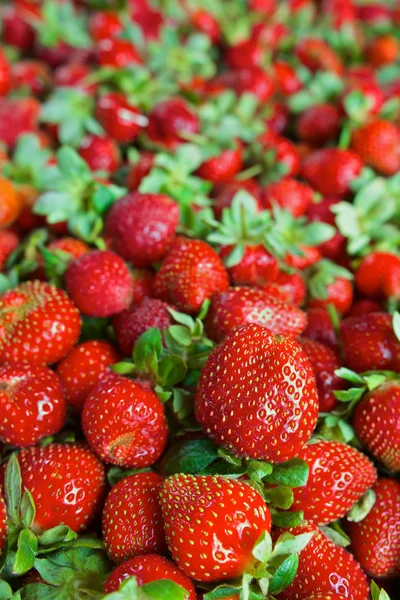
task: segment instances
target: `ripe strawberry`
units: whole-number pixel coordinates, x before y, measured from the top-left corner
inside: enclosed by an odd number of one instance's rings
[[[19,98],[0,98],[0,140],[8,146],[13,146],[21,135],[35,130],[40,110],[40,103],[33,97]]]
[[[242,148],[238,143],[237,146],[233,149],[222,150],[218,155],[207,160],[202,163],[196,172],[198,176],[214,183],[223,183],[231,180],[235,175],[241,171],[243,165]]]
[[[113,562],[119,564],[134,556],[156,552],[164,553],[166,549],[166,544],[163,526],[161,510],[158,497],[159,491],[163,482],[163,478],[155,473],[148,471],[126,477],[119,481],[111,490],[108,495],[104,506],[102,518],[102,528],[105,547],[108,555]]]
[[[57,367],[57,373],[60,377],[65,398],[68,405],[81,412],[85,400],[94,387],[100,377],[107,367],[117,362],[120,357],[117,351],[108,342],[97,340],[91,340],[78,345],[61,361]]]
[[[266,102],[270,100],[275,90],[275,86],[273,78],[266,73],[264,69],[256,66],[248,68],[242,68],[236,72],[234,86],[236,93],[240,96],[245,93],[250,93],[256,96],[260,102]]]
[[[389,65],[397,62],[400,52],[400,48],[399,43],[395,36],[388,34],[377,37],[372,40],[366,49],[365,56],[368,63],[375,67],[381,67],[385,65]]]
[[[151,295],[155,276],[154,272],[148,269],[141,269],[135,268],[131,270],[131,274],[133,285],[133,290],[132,305],[140,303],[146,297]]]
[[[212,352],[201,373],[195,404],[195,416],[209,437],[240,456],[266,460],[279,463],[294,457],[309,438],[315,426],[318,412],[318,396],[311,365],[298,343],[286,336],[276,336],[260,325],[250,324],[238,328],[229,333],[221,345]]]
[[[332,72],[338,75],[342,75],[344,68],[342,62],[338,55],[324,40],[315,38],[306,38],[297,44],[295,51],[300,62],[313,72],[320,70],[324,70]]]
[[[99,65],[103,67],[112,67],[121,68],[133,65],[141,64],[142,60],[135,46],[128,40],[117,38],[107,38],[99,41],[96,50],[96,58]]]
[[[205,300],[210,298],[214,293],[224,291],[228,286],[228,278],[224,267],[219,257],[209,245],[200,240],[195,240],[178,237],[173,243],[161,266],[154,283],[154,296],[168,303],[175,305],[178,310],[192,314],[197,312]]]
[[[116,92],[110,92],[98,98],[95,114],[99,122],[102,126],[108,136],[121,144],[132,143],[147,124],[147,118],[142,115],[139,109],[132,105],[126,98],[124,94]]]
[[[16,455],[20,466],[22,482],[22,489],[30,490],[36,507],[36,513],[33,525],[33,530],[39,533],[60,525],[65,525],[78,532],[86,528],[96,515],[101,505],[105,490],[105,478],[104,469],[101,463],[87,447],[81,444],[53,444],[44,447],[36,446],[24,449]],[[0,477],[3,481],[6,464],[1,467]]]
[[[273,130],[268,130],[261,136],[260,141],[264,145],[266,152],[274,152],[274,159],[275,163],[283,168],[285,177],[296,177],[300,171],[300,158],[295,145],[290,141],[284,137],[277,134]]]
[[[269,296],[266,292],[260,289],[238,287],[236,288],[229,288],[223,292],[214,294],[206,320],[206,327],[209,337],[218,342],[222,341],[231,330],[246,323],[255,323],[267,328],[276,335],[281,334],[296,338],[302,332],[306,325],[306,316],[298,307],[288,304]]]
[[[340,130],[341,116],[337,107],[330,104],[317,104],[305,110],[298,118],[296,128],[299,138],[303,141],[316,146],[321,146],[336,138]]]
[[[45,283],[37,281],[28,281],[17,286],[0,297],[0,362],[28,362],[32,364],[51,364],[59,361],[69,352],[76,343],[80,334],[81,324],[78,310],[68,297],[65,292]]]
[[[168,304],[156,299],[149,298],[145,298],[139,304],[134,305],[115,316],[112,322],[117,338],[118,344],[124,356],[130,356],[137,339],[150,328],[166,329],[173,323],[172,318],[168,310]]]
[[[145,267],[150,266],[164,257],[174,238],[179,221],[179,205],[166,195],[158,194],[144,194],[137,192],[133,192],[122,198],[113,205],[106,218],[105,225],[105,236],[110,242],[112,247],[118,254],[138,267]]]
[[[289,111],[286,105],[281,102],[274,102],[271,107],[271,109],[265,121],[266,126],[272,129],[275,133],[279,134],[283,134],[287,127],[289,122]]]
[[[240,576],[254,565],[255,559],[252,554],[253,547],[262,533],[271,529],[271,517],[267,505],[258,492],[243,482],[218,476],[198,476],[178,474],[166,479],[160,491],[160,501],[168,547],[172,557],[185,574],[200,581],[224,580]]]
[[[293,253],[288,252],[285,256],[285,261],[286,265],[294,269],[303,270],[311,266],[321,260],[322,256],[318,249],[318,248],[299,243],[298,246],[298,250],[300,250],[302,254],[301,255]]]
[[[294,68],[288,63],[284,61],[280,60],[276,60],[273,65],[273,68],[276,82],[276,86],[279,93],[285,96],[289,96],[297,92],[301,89],[302,85],[300,81]]]
[[[4,270],[7,260],[11,253],[16,249],[19,244],[20,239],[18,235],[14,231],[6,229],[0,229],[0,273]]]
[[[355,278],[357,286],[361,293],[371,297],[380,298],[384,297],[387,298],[391,297],[400,298],[400,257],[394,253],[374,251],[363,258],[356,271]]]
[[[225,53],[225,58],[228,65],[235,70],[246,69],[259,66],[262,62],[264,55],[264,50],[259,40],[255,36],[238,42],[228,47]]]
[[[88,81],[92,70],[86,65],[82,63],[68,63],[58,67],[54,73],[54,83],[55,87],[75,87],[81,89],[89,94],[93,93],[96,89],[96,84]]]
[[[12,224],[17,220],[22,208],[16,189],[12,183],[5,178],[1,177],[0,180],[0,227],[5,228]]]
[[[151,141],[172,150],[185,141],[185,135],[198,133],[199,129],[199,120],[197,116],[185,100],[181,98],[172,98],[156,104],[148,115],[149,121],[146,132]]]
[[[393,472],[400,471],[400,433],[398,423],[398,416],[400,412],[400,386],[398,380],[389,380],[372,391],[367,392],[355,409],[353,417],[353,426],[360,441],[371,454]]]
[[[6,96],[10,90],[11,86],[11,71],[9,63],[5,55],[1,49],[0,52],[0,96]]]
[[[365,124],[355,130],[352,135],[351,146],[354,152],[358,154],[363,163],[371,167],[382,174],[388,176],[393,175],[400,170],[400,134],[397,126],[392,123],[380,119],[376,119]]]
[[[114,315],[128,307],[132,299],[133,287],[129,269],[123,260],[113,252],[109,251],[94,250],[85,254],[71,263],[66,271],[65,280],[68,292],[81,312],[87,315],[97,317],[108,317]]]
[[[362,95],[363,99],[368,101],[368,110],[361,110],[359,114],[355,111],[356,120],[365,121],[367,117],[378,113],[382,107],[385,100],[385,96],[381,88],[376,81],[372,71],[372,76],[367,78],[354,77],[354,73],[351,75],[350,82],[348,86],[343,93],[340,101],[340,105],[343,111],[346,113],[348,112],[346,104],[347,98],[355,91]]]
[[[210,11],[199,9],[191,14],[191,19],[194,26],[197,30],[207,35],[213,44],[216,44],[220,40],[221,34],[219,23]]]
[[[31,51],[35,40],[35,31],[31,23],[31,16],[23,9],[25,8],[17,5],[7,5],[2,12],[2,39],[4,43],[17,48],[23,51]]]
[[[376,495],[376,501],[368,515],[361,522],[348,522],[346,528],[351,540],[351,547],[356,559],[371,577],[392,577],[400,575],[400,483],[393,479],[383,478],[378,480],[373,488]]]
[[[334,391],[343,389],[345,385],[342,379],[335,375],[335,370],[340,368],[340,364],[334,351],[326,345],[314,340],[303,337],[298,339],[311,364],[315,375],[318,394],[320,412],[329,412],[336,406],[338,402],[334,394]]]
[[[336,233],[328,240],[319,245],[318,248],[322,255],[324,257],[339,263],[342,264],[343,260],[346,256],[346,250],[347,240],[337,229],[335,221],[335,216],[331,209],[336,204],[340,202],[340,198],[327,196],[320,201],[320,202],[309,205],[306,215],[310,221],[324,222],[335,227]]]
[[[227,272],[232,283],[236,285],[263,285],[270,281],[274,281],[278,274],[278,261],[271,253],[267,251],[263,245],[245,246],[243,257],[237,264],[227,267]],[[221,248],[220,255],[224,261],[234,250],[234,246],[225,246]]]
[[[275,280],[268,283],[262,286],[262,289],[270,295],[284,302],[300,306],[303,304],[306,293],[306,288],[303,278],[297,273],[287,273],[281,270]]]
[[[302,551],[299,556],[299,566],[294,580],[280,595],[281,600],[307,600],[315,594],[333,594],[353,600],[366,600],[368,596],[368,589],[366,576],[351,554],[341,547],[337,546],[331,541],[315,526],[309,523],[305,523],[297,527],[286,530],[295,535],[308,532],[314,532],[312,539]]]
[[[150,172],[153,166],[154,162],[154,153],[147,151],[142,151],[139,156],[138,161],[131,165],[127,177],[126,185],[130,191],[137,191],[139,187],[141,182]]]
[[[286,178],[277,182],[271,183],[264,188],[261,198],[261,203],[264,208],[269,209],[275,204],[291,212],[296,218],[304,215],[307,209],[313,201],[313,190],[307,185],[292,178]]]
[[[57,433],[64,424],[66,416],[66,404],[63,396],[60,378],[47,367],[20,363],[9,363],[0,367],[0,406],[3,417],[0,427],[0,438],[3,442],[20,447],[36,444],[42,437]]]
[[[357,317],[373,312],[381,312],[382,310],[381,306],[375,301],[371,300],[367,298],[363,298],[353,303],[351,309],[347,315],[349,317]]]
[[[307,338],[321,343],[336,351],[338,347],[338,343],[336,334],[332,324],[332,322],[328,312],[325,308],[314,308],[306,310],[307,320],[308,323],[306,328],[303,333],[303,336]]]
[[[93,41],[100,42],[101,40],[112,39],[118,36],[122,31],[123,27],[119,16],[116,12],[106,11],[94,11],[90,16],[88,26],[89,31]]]
[[[324,307],[328,305],[333,305],[339,314],[346,314],[351,307],[353,299],[353,287],[351,281],[342,277],[336,277],[334,281],[326,286],[326,291],[327,297],[323,299],[312,297],[309,300],[308,304],[309,308]]]
[[[309,467],[309,475],[306,485],[295,489],[292,509],[303,511],[305,520],[321,525],[329,523],[343,517],[346,513],[365,493],[375,482],[377,477],[376,471],[373,465],[365,455],[349,445],[333,441],[322,441],[308,445],[298,454],[299,458],[306,461]]]
[[[347,367],[357,372],[373,370],[400,370],[400,343],[397,339],[392,327],[392,316],[381,311],[380,313],[370,313],[357,317],[346,318],[341,324],[340,333],[344,354],[344,362]]]
[[[0,556],[5,545],[7,536],[7,513],[5,504],[2,496],[0,493]]]
[[[108,137],[96,135],[86,135],[79,148],[79,154],[88,164],[92,171],[104,171],[113,174],[120,165],[121,158],[119,149],[116,143]]]
[[[46,64],[36,60],[22,60],[12,64],[12,85],[14,90],[27,89],[35,96],[41,96],[49,89],[51,80],[51,73]]]
[[[342,150],[335,148],[325,148],[314,152],[304,160],[302,170],[302,175],[311,186],[323,195],[332,196],[345,196],[350,190],[350,184],[360,173],[362,166],[362,162],[358,156],[354,152]]]
[[[78,239],[70,237],[65,237],[52,241],[46,248],[51,252],[59,250],[71,256],[71,258],[76,259],[90,251],[90,247],[85,243]]]
[[[96,385],[84,403],[82,415],[82,427],[89,444],[94,450],[105,462],[122,466],[138,468],[152,465],[161,456],[166,444],[168,431],[163,406],[157,396],[150,390],[140,383],[116,374],[108,370],[98,381]]]

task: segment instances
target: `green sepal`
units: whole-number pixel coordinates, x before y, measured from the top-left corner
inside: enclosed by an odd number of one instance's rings
[[[209,438],[201,438],[177,442],[172,446],[165,455],[160,466],[161,471],[164,476],[172,475],[177,473],[192,474],[203,474],[208,466],[214,462],[219,458],[218,447]]]
[[[249,460],[246,464],[246,470],[249,477],[254,481],[261,483],[266,476],[270,475],[273,471],[273,466],[267,462],[254,460]]]
[[[67,542],[77,539],[78,536],[77,533],[67,526],[63,525],[59,525],[44,532],[38,537],[39,541],[42,546],[53,546],[58,543]]]
[[[139,371],[147,372],[158,373],[158,362],[161,356],[162,348],[162,341],[161,330],[154,328],[150,328],[137,339],[133,351],[133,360],[135,365]]]
[[[26,573],[33,568],[38,547],[38,537],[29,529],[22,529],[18,537],[18,545],[13,566],[13,574],[20,575]]]
[[[271,556],[274,558],[278,556],[293,554],[297,554],[301,552],[307,545],[312,538],[315,532],[306,533],[295,536],[288,532],[283,532],[279,537],[275,545]]]
[[[393,315],[393,322],[392,320],[393,325],[393,329],[397,339],[400,341],[400,313],[397,311],[395,311]]]
[[[20,507],[21,523],[22,527],[27,528],[31,528],[36,516],[36,509],[34,501],[31,492],[25,488],[22,498]]]
[[[265,482],[271,484],[292,488],[304,486],[307,482],[309,470],[308,464],[303,459],[295,458],[283,463],[274,465],[272,473],[265,478]]]
[[[382,588],[378,588],[380,587],[372,580],[370,585],[371,595],[372,600],[390,600],[390,598],[386,591]]]
[[[267,502],[267,503],[280,509],[286,510],[290,508],[294,501],[294,497],[292,489],[288,487],[278,486],[279,487],[266,489],[264,492],[264,496]]]
[[[289,556],[282,562],[273,575],[269,583],[269,592],[272,594],[278,594],[291,584],[294,579],[296,575],[299,563],[299,558],[297,554],[293,554]]]
[[[9,584],[5,581],[0,579],[0,600],[9,600],[11,599],[13,595],[13,591]]]
[[[281,511],[271,508],[271,512],[272,520],[273,524],[277,527],[288,529],[299,525],[303,522],[304,516],[302,511],[286,511],[288,510]]]
[[[140,586],[139,591],[139,599],[141,594],[145,594],[143,600],[165,600],[186,600],[187,596],[187,592],[183,587],[172,581],[165,579],[160,579]]]
[[[208,593],[204,594],[203,600],[223,600],[224,598],[228,598],[235,594],[240,594],[241,587],[234,587],[226,584],[222,584],[216,588]]]
[[[346,533],[341,526],[339,522],[335,522],[325,526],[319,526],[324,535],[338,546],[342,547],[346,547],[350,545],[351,541]]]
[[[5,476],[4,488],[7,511],[9,519],[15,523],[20,523],[20,508],[22,493],[22,486],[20,466],[16,454],[12,453],[8,461]]]
[[[252,553],[255,559],[261,563],[267,563],[270,558],[272,554],[272,541],[271,537],[268,532],[264,531],[260,536],[256,542],[253,548]]]
[[[351,508],[346,515],[347,520],[353,522],[359,522],[363,520],[369,513],[372,509],[374,505],[376,500],[376,496],[375,492],[370,488]]]

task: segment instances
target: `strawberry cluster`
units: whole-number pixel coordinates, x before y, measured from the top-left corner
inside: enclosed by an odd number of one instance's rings
[[[8,0],[0,10],[0,600],[396,600],[400,587],[400,73],[400,9],[393,0]]]

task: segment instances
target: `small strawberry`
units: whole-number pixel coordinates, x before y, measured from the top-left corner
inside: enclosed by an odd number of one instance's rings
[[[353,416],[353,425],[358,438],[366,450],[393,472],[400,471],[400,433],[398,419],[400,412],[400,386],[398,380],[389,380],[373,390],[366,393],[355,409]]]
[[[307,320],[307,326],[302,335],[307,338],[321,343],[336,351],[338,347],[338,343],[337,336],[328,311],[324,308],[314,308],[306,310]]]
[[[261,202],[264,208],[269,209],[275,204],[291,212],[294,217],[299,217],[305,214],[308,207],[313,203],[313,190],[307,185],[292,178],[285,178],[277,182],[271,183],[264,188],[261,197]]]
[[[40,110],[40,105],[39,101],[32,97],[22,97],[20,98],[0,98],[0,140],[8,146],[13,146],[21,135],[35,130]]]
[[[390,34],[386,34],[373,39],[366,48],[365,56],[368,63],[375,67],[380,67],[394,63],[399,59],[400,49],[399,43],[396,37]]]
[[[273,67],[276,83],[277,89],[279,93],[285,96],[289,96],[297,92],[301,89],[302,85],[297,75],[295,69],[287,62],[278,60],[274,62]]]
[[[81,327],[79,312],[66,293],[53,286],[37,281],[30,281],[21,284],[6,292],[0,299],[0,363],[9,361],[18,362],[28,362],[32,364],[50,364],[60,361],[73,347],[79,338]]]
[[[121,68],[133,65],[141,64],[142,60],[136,48],[129,40],[118,38],[107,38],[99,41],[96,50],[96,58],[99,65],[103,67],[114,67]]]
[[[98,42],[105,39],[112,39],[118,36],[118,34],[122,33],[123,27],[120,19],[118,13],[110,11],[93,11],[90,16],[88,26],[89,31],[91,36],[94,41]]]
[[[397,126],[391,122],[379,119],[376,119],[365,124],[355,130],[352,135],[351,146],[353,151],[358,155],[365,165],[368,165],[380,173],[387,176],[393,175],[400,170],[400,134]]]
[[[344,68],[342,62],[338,55],[324,40],[315,38],[305,38],[297,44],[295,51],[300,62],[313,72],[319,70],[324,70],[329,71],[338,75],[342,75]]]
[[[63,396],[60,378],[47,367],[20,363],[9,363],[0,367],[0,405],[3,419],[0,425],[0,438],[3,442],[20,447],[36,444],[42,437],[57,433],[64,424],[66,416],[66,404]]]
[[[191,15],[192,22],[194,27],[199,31],[207,35],[213,44],[215,44],[219,42],[221,35],[220,27],[218,21],[210,11],[200,9],[195,11]]]
[[[80,89],[89,94],[96,90],[96,84],[89,82],[91,71],[91,69],[86,65],[82,63],[67,63],[60,66],[54,71],[54,83],[55,87],[71,87]]]
[[[316,423],[318,411],[318,396],[311,365],[298,343],[286,336],[276,336],[260,325],[250,324],[235,329],[227,335],[224,341],[211,354],[201,373],[195,404],[195,417],[212,439],[240,456],[266,460],[279,463],[294,457],[311,435]]]
[[[306,325],[306,318],[304,313],[296,306],[286,303],[269,296],[264,290],[241,287],[229,288],[223,292],[214,294],[206,320],[206,327],[209,337],[218,342],[222,341],[231,330],[238,326],[248,323],[255,323],[265,327],[277,335],[281,334],[293,337],[300,335]]]
[[[294,502],[291,509],[303,511],[305,520],[321,525],[329,523],[343,517],[375,482],[377,477],[375,468],[366,456],[354,448],[346,444],[333,441],[323,441],[306,445],[297,457],[306,461],[309,467],[309,476],[305,486],[294,489]]]
[[[137,191],[143,179],[149,174],[153,167],[154,163],[154,158],[155,156],[153,152],[146,151],[142,151],[139,156],[137,162],[131,165],[127,177],[126,185],[130,191]]]
[[[94,250],[85,254],[71,263],[66,271],[65,280],[69,294],[81,312],[89,316],[102,317],[108,317],[120,312],[129,306],[132,298],[132,281],[128,267],[120,257],[111,251]]]
[[[105,236],[109,241],[112,247],[118,254],[138,267],[147,267],[163,258],[167,252],[175,236],[179,220],[179,205],[167,196],[162,194],[143,194],[136,191],[120,199],[113,205],[106,218],[105,225]]]
[[[36,513],[32,527],[34,531],[39,533],[60,525],[65,525],[78,532],[86,528],[96,515],[102,502],[105,489],[105,480],[104,469],[101,463],[86,446],[79,444],[53,444],[44,447],[36,446],[24,449],[16,455],[20,467],[22,482],[22,488],[30,491],[36,507]],[[0,477],[2,478],[5,472],[6,464],[1,467]]]
[[[180,310],[192,314],[198,312],[203,302],[215,293],[223,291],[228,287],[228,278],[224,267],[219,257],[209,245],[200,240],[195,240],[178,237],[173,243],[156,276],[154,284],[154,296],[166,302],[173,304]]]
[[[255,559],[252,553],[253,547],[262,533],[271,531],[271,517],[267,505],[258,492],[243,482],[218,476],[196,476],[179,474],[166,479],[160,491],[160,500],[169,551],[176,562],[186,575],[200,581],[218,581],[240,576],[254,565]]]
[[[216,156],[210,158],[203,162],[195,173],[200,177],[214,183],[223,183],[231,180],[235,175],[241,171],[243,164],[242,148],[240,144],[236,144],[236,148],[223,150]]]
[[[33,60],[25,60],[16,62],[12,66],[12,84],[14,90],[27,89],[35,96],[42,96],[47,91],[50,86],[51,78],[50,70],[47,65],[39,61]]]
[[[299,116],[296,127],[299,138],[303,141],[316,146],[321,146],[334,139],[338,136],[340,130],[341,118],[340,112],[336,106],[329,104],[318,104],[308,108]]]
[[[369,313],[380,312],[382,311],[380,304],[375,301],[368,298],[361,298],[353,303],[351,309],[347,315],[349,317],[358,317]]]
[[[115,92],[111,92],[100,97],[97,102],[95,114],[99,122],[109,137],[121,144],[132,143],[147,124],[147,118],[142,115],[139,109],[131,104],[122,93]]]
[[[0,229],[0,273],[4,270],[8,258],[13,251],[18,247],[20,240],[19,236],[13,231],[8,229]]]
[[[270,100],[275,90],[275,86],[273,78],[265,72],[265,69],[255,66],[247,68],[242,68],[237,71],[234,84],[234,89],[239,96],[246,93],[250,93],[257,97],[262,102],[266,102]]]
[[[96,135],[86,135],[79,148],[79,154],[87,163],[92,171],[105,171],[108,173],[114,173],[119,166],[121,158],[119,149],[116,143],[108,137]]]
[[[187,139],[185,136],[198,133],[199,129],[199,120],[197,116],[185,100],[181,98],[171,98],[155,105],[148,115],[149,122],[146,131],[148,136],[151,141],[172,150]]]
[[[268,158],[270,163],[267,175],[275,178],[274,170],[276,170],[276,178],[280,179],[282,176],[292,178],[297,176],[300,171],[300,157],[296,148],[293,142],[271,130],[267,130],[260,138],[260,141]]]
[[[152,465],[161,455],[166,445],[168,431],[163,406],[157,396],[150,390],[140,383],[119,375],[108,370],[100,379],[84,403],[82,415],[82,425],[86,438],[93,449],[105,462],[126,467],[139,468]]]
[[[370,253],[362,259],[356,271],[355,278],[356,284],[361,293],[367,296],[377,298],[400,298],[400,256],[387,252],[374,251]]]
[[[0,493],[0,557],[6,542],[7,532],[7,513],[5,504],[2,496]]]
[[[5,228],[13,224],[18,218],[22,209],[22,205],[15,187],[8,179],[1,177],[0,180],[0,227]]]
[[[273,281],[270,282],[260,287],[270,295],[284,302],[300,306],[303,304],[306,294],[306,286],[302,277],[297,273],[287,273],[283,271],[278,273],[277,278]]]
[[[159,491],[163,482],[163,478],[155,473],[148,471],[125,477],[113,486],[107,497],[103,510],[102,521],[102,528],[105,547],[108,555],[113,562],[120,564],[134,556],[156,552],[164,553],[166,549],[166,544],[163,526],[161,510],[158,497]]]
[[[261,286],[271,281],[275,280],[278,274],[278,260],[262,245],[246,245],[243,255],[238,263],[231,266],[229,258],[237,247],[233,246],[225,246],[221,248],[220,255],[223,260],[228,264],[226,269],[231,282],[236,285],[256,285]]]
[[[302,169],[302,175],[311,186],[323,195],[340,196],[345,196],[350,190],[350,184],[360,173],[362,166],[362,162],[358,155],[353,152],[332,148],[325,148],[314,152],[308,157],[304,161]]]
[[[32,16],[35,16],[26,12],[23,7],[16,5],[4,6],[4,11],[2,11],[2,38],[3,42],[13,47],[15,47],[23,51],[31,51],[35,40],[35,31],[30,21]]]
[[[117,362],[120,357],[117,351],[108,342],[97,340],[91,340],[76,346],[57,366],[57,373],[60,377],[65,398],[68,405],[81,412],[85,400],[94,387],[97,381],[107,367]]]
[[[335,277],[333,281],[326,284],[322,299],[317,289],[312,290],[308,304],[309,308],[324,307],[328,305],[333,305],[339,314],[346,314],[351,307],[353,299],[353,287],[351,282],[349,279],[342,277]],[[312,295],[314,291],[316,297]],[[350,272],[348,277],[351,277]]]
[[[348,522],[346,528],[351,540],[351,547],[356,559],[367,573],[374,578],[399,576],[400,572],[400,483],[394,479],[382,478],[377,481],[373,488],[377,499],[371,510],[361,522]]]

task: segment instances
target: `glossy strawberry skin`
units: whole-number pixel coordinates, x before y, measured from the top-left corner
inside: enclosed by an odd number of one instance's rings
[[[133,291],[132,304],[138,304],[143,301],[146,296],[151,296],[152,292],[155,275],[155,273],[149,269],[144,269],[134,268],[130,270],[133,284]]]
[[[369,452],[392,472],[400,471],[400,431],[398,415],[400,414],[400,385],[398,380],[389,380],[374,390],[366,393],[355,409],[353,416],[353,426],[362,445]]]
[[[121,68],[126,67],[129,65],[141,64],[142,60],[138,52],[132,43],[128,40],[117,38],[111,39],[107,38],[99,41],[96,50],[96,58],[99,65],[103,67],[105,66]]]
[[[137,191],[139,187],[141,182],[150,172],[153,166],[155,154],[152,152],[146,151],[142,151],[137,162],[130,166],[130,170],[127,176],[126,185],[130,191]]]
[[[59,525],[66,525],[76,532],[84,530],[97,514],[103,500],[105,489],[105,477],[103,465],[85,445],[75,444],[52,444],[43,447],[35,446],[21,450],[17,456],[21,471],[22,483],[22,489],[27,489],[31,492],[36,508],[36,514],[33,526],[34,531],[41,532]],[[0,480],[3,485],[6,463],[0,469]]]
[[[155,394],[139,383],[108,370],[98,382],[84,403],[82,415],[82,426],[86,437],[90,445],[101,459],[108,463],[128,467],[139,468],[149,466],[155,462],[161,455],[166,445],[168,431],[163,406]]]
[[[110,251],[95,250],[81,256],[70,264],[65,275],[65,281],[69,294],[82,313],[94,317],[108,317],[118,313],[128,307],[131,301],[133,292],[133,285],[128,267],[118,255]]]
[[[261,245],[249,246],[245,247],[243,256],[238,263],[226,269],[231,282],[236,285],[262,285],[275,280],[278,274],[278,260]],[[220,255],[223,260],[230,255],[234,248],[233,246],[225,246],[221,248]]]
[[[282,301],[299,306],[303,304],[306,294],[306,286],[301,276],[297,273],[288,273],[280,271],[275,281],[269,282],[261,287],[270,295],[273,296]]]
[[[296,128],[299,138],[303,141],[316,146],[322,146],[331,140],[336,138],[340,129],[341,118],[339,110],[336,106],[328,104],[318,104],[306,109],[299,117]]]
[[[6,57],[2,51],[0,51],[0,96],[6,96],[11,88],[11,69],[8,61]]]
[[[153,289],[154,296],[166,302],[174,305],[180,310],[192,314],[197,312],[205,300],[210,298],[214,293],[224,291],[228,286],[228,278],[224,267],[219,257],[209,245],[200,240],[195,240],[178,237],[173,243],[156,276]]]
[[[387,121],[381,120],[374,120],[362,126],[354,131],[352,137],[351,146],[354,152],[356,152],[365,165],[367,165],[382,174],[388,176],[394,175],[400,168],[400,134],[396,125]]]
[[[197,391],[195,405],[195,416],[209,437],[240,456],[279,463],[294,457],[311,435],[317,420],[318,408],[318,398],[312,366],[296,341],[286,336],[271,334],[267,328],[254,324],[250,324],[237,328],[229,333],[223,342],[212,353],[202,371]]]
[[[213,296],[206,321],[206,327],[209,337],[218,342],[222,341],[231,330],[246,323],[256,323],[267,328],[276,335],[281,334],[296,337],[301,334],[306,325],[306,318],[304,313],[297,307],[280,301],[270,296],[263,290],[243,287],[231,288]]]
[[[86,135],[79,148],[79,154],[88,164],[92,171],[105,171],[111,174],[116,171],[120,164],[121,158],[119,149],[116,143],[111,139],[109,137],[96,135]]]
[[[367,296],[376,298],[389,297],[400,298],[400,257],[392,253],[375,251],[363,258],[357,269],[355,276],[356,285],[361,292]]]
[[[96,116],[106,133],[120,144],[132,143],[139,134],[142,128],[146,123],[146,119],[141,115],[140,110],[128,102],[124,94],[116,92],[111,92],[100,97],[96,106]]]
[[[0,362],[25,362],[42,365],[51,364],[59,361],[71,350],[79,338],[81,327],[79,312],[66,293],[50,285],[36,281],[20,284],[3,295],[0,300],[0,315],[2,310],[7,309],[0,318]]]
[[[213,183],[223,183],[231,180],[237,173],[241,171],[243,163],[242,152],[242,148],[238,145],[236,148],[223,150],[221,152],[218,156],[213,157],[203,162],[197,170],[197,175]]]
[[[239,96],[245,93],[250,93],[254,95],[262,102],[266,102],[271,99],[275,89],[274,79],[264,71],[266,70],[256,66],[251,67],[242,68],[237,71],[234,83],[234,89]]]
[[[383,478],[378,480],[373,488],[376,495],[376,502],[367,516],[360,522],[348,522],[346,528],[351,540],[351,548],[356,558],[367,573],[373,578],[392,577],[400,574],[400,483],[393,479]]]
[[[164,146],[169,149],[173,149],[185,141],[185,135],[196,134],[199,130],[199,121],[196,114],[182,98],[171,98],[163,102],[156,104],[149,114],[149,123],[147,127],[146,132],[151,141]]]
[[[170,553],[175,561],[185,574],[200,581],[215,581],[228,579],[242,575],[254,562],[252,551],[254,544],[264,531],[271,532],[271,518],[269,510],[263,498],[252,488],[243,482],[218,476],[197,476],[180,474],[167,478],[160,491],[160,500],[166,537]]]
[[[362,166],[362,162],[358,155],[353,152],[331,148],[327,148],[318,150],[305,159],[302,169],[302,175],[311,186],[323,195],[330,196],[345,196],[350,190],[350,184],[360,173]]]
[[[63,391],[68,405],[78,411],[81,412],[85,400],[97,382],[98,379],[108,366],[118,362],[120,356],[113,346],[107,342],[99,340],[90,340],[76,346],[57,366],[57,373],[61,379]]]
[[[166,545],[161,512],[158,496],[163,480],[158,474],[149,471],[132,475],[124,478],[115,485],[108,494],[103,510],[102,521],[102,528],[105,547],[108,555],[113,562],[120,564],[134,556],[156,552],[165,553]]]
[[[11,148],[22,134],[34,131],[36,127],[40,109],[40,103],[34,97],[20,98],[5,98],[0,98],[0,140]]]
[[[117,13],[109,11],[94,11],[90,16],[88,27],[91,36],[94,41],[98,42],[104,39],[111,39],[120,33],[121,33],[123,27]]]
[[[261,201],[264,208],[271,209],[275,203],[280,207],[290,211],[296,218],[304,215],[307,209],[311,204],[313,200],[313,190],[305,184],[292,178],[285,178],[275,183],[271,183],[264,188]]]
[[[28,88],[33,96],[42,96],[50,86],[51,78],[51,73],[47,66],[42,62],[34,60],[22,60],[12,64],[12,85],[14,90],[24,89]]]
[[[376,471],[373,465],[365,455],[348,445],[332,441],[322,441],[304,446],[298,457],[306,461],[309,467],[309,473],[308,480],[305,486],[294,490],[295,499],[291,509],[303,511],[305,520],[321,525],[329,523],[343,517],[346,513],[375,482],[377,477]]]
[[[147,267],[163,258],[174,238],[179,221],[179,208],[176,202],[165,195],[159,194],[144,194],[134,191],[116,202],[108,213],[105,224],[105,235],[114,250],[126,260],[128,260],[137,267]]]

